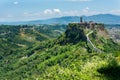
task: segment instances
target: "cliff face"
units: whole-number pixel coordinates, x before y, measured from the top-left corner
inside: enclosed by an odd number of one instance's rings
[[[86,43],[87,39],[84,31],[84,27],[83,29],[84,26],[79,25],[81,24],[74,23],[70,23],[67,27],[67,29],[62,37],[60,37],[60,44],[65,44],[70,43],[75,44],[81,41],[85,41]]]
[[[84,30],[79,24],[73,25],[71,25],[69,24],[65,33],[65,37],[69,40],[67,41],[71,43],[76,43],[80,41],[86,41],[86,37],[84,31]]]

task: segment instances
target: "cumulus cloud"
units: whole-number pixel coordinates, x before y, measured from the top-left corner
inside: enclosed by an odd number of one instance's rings
[[[44,9],[44,14],[52,14],[54,12],[50,9],[46,9],[45,11]]]
[[[40,11],[40,12],[25,12],[23,13],[23,17],[27,19],[29,18],[29,19],[47,19],[47,18],[52,18],[52,17],[61,17],[61,16],[81,16],[81,15],[87,15],[88,17],[90,15],[96,14],[97,12],[94,11],[89,11],[89,7],[86,7],[85,9],[82,10],[70,10],[70,11],[62,11],[59,9],[58,8],[55,8],[55,9],[45,9],[46,10]],[[89,12],[88,12],[89,11]]]
[[[89,7],[85,7],[84,9],[78,10],[73,10],[63,11],[57,8],[51,9],[46,9],[42,11],[36,12],[23,12],[22,15],[19,15],[18,20],[24,20],[22,19],[27,20],[33,20],[42,19],[46,19],[55,17],[68,16],[79,16],[84,15],[88,16],[98,14],[102,12],[92,11],[91,11]],[[11,19],[10,16],[11,18],[10,14],[9,17],[8,15],[9,19]],[[15,15],[14,17],[16,17]]]
[[[61,10],[59,9],[46,9],[45,11],[44,9],[44,14],[56,14],[61,13]]]
[[[83,12],[88,13],[89,11],[89,7],[85,7],[87,8],[83,9]]]
[[[61,10],[59,9],[53,9],[53,12],[57,13],[61,13]]]
[[[23,17],[27,19],[29,18],[30,19],[46,19],[47,18],[58,17],[62,15],[61,13],[63,12],[59,9],[57,8],[54,9],[46,9],[42,11],[36,12],[23,12],[22,17]]]
[[[12,3],[15,5],[20,4],[18,3],[20,2],[16,1]]]

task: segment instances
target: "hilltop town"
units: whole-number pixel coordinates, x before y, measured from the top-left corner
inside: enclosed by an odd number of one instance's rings
[[[80,27],[85,29],[94,30],[99,29],[100,30],[104,30],[104,24],[100,23],[97,23],[93,21],[90,21],[88,22],[82,19],[84,18],[80,17],[80,21],[78,22],[73,22],[68,24],[71,25],[76,25],[80,26]]]

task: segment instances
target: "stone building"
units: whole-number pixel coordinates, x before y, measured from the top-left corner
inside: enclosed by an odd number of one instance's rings
[[[80,24],[79,22],[80,26],[83,26],[88,29],[92,29],[92,31],[95,27],[95,23],[92,21],[86,22],[85,20],[83,23],[83,19],[84,18],[80,17]]]

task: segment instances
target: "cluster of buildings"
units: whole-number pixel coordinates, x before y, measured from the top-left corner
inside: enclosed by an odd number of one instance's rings
[[[83,21],[83,19],[84,18],[80,17],[80,21],[79,25],[82,26],[86,27],[88,29],[93,29],[91,30],[95,29],[95,25],[95,24],[97,24],[92,21],[88,21],[90,22]]]

